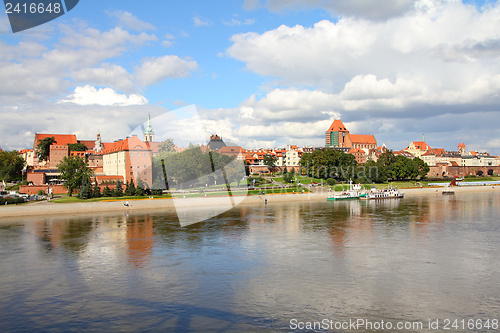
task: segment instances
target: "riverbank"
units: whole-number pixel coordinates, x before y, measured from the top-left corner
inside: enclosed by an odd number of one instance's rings
[[[11,205],[0,207],[0,219],[5,218],[32,216],[55,215],[76,215],[105,212],[148,211],[156,210],[203,209],[208,209],[212,207],[227,206],[229,209],[236,205],[253,205],[264,204],[266,199],[268,205],[281,202],[292,202],[325,201],[328,196],[333,193],[319,187],[316,192],[312,193],[280,194],[276,194],[244,196],[236,196],[232,198],[226,197],[210,197],[167,199],[147,199],[106,201],[94,202],[64,203],[57,203],[44,201],[29,204],[17,205]],[[465,187],[452,187],[457,196],[463,193],[486,192],[500,191],[500,187],[490,186],[469,186]],[[405,197],[412,197],[416,196],[441,194],[444,188],[430,188],[422,188],[400,189],[405,193]],[[128,202],[128,206],[124,205]]]

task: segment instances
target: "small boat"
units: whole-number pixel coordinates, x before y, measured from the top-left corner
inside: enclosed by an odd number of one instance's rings
[[[398,192],[400,191],[396,188],[387,188],[389,189],[373,190],[370,192],[366,193],[366,196],[360,198],[365,200],[376,199],[387,199],[402,198],[404,197],[404,193]]]
[[[447,186],[446,187],[442,192],[443,195],[454,195],[455,193],[454,191]]]
[[[360,193],[361,188],[361,184],[352,184],[352,181],[350,181],[349,185],[349,190],[347,191],[343,191],[339,194],[335,194],[327,198],[328,201],[350,200],[354,199],[358,199],[366,194],[364,193]]]

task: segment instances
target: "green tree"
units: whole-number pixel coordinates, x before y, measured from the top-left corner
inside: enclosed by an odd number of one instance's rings
[[[293,182],[293,181],[295,177],[295,172],[293,168],[289,173],[288,171],[286,167],[285,167],[283,175],[283,180],[285,183],[289,183]]]
[[[263,159],[264,163],[268,168],[270,172],[272,172],[274,171],[277,159],[276,156],[274,156],[270,154],[266,154]]]
[[[421,179],[422,179],[426,178],[430,170],[430,168],[428,164],[426,163],[421,159],[417,157],[413,159],[413,160],[416,165],[417,175]]]
[[[324,179],[333,178],[339,180],[347,180],[355,176],[355,168],[357,164],[354,155],[345,153],[342,151],[334,149],[320,149],[315,151],[312,153],[305,153],[301,158],[300,163],[301,173],[305,173],[311,176]]]
[[[101,197],[101,193],[100,188],[96,179],[95,177],[94,179],[94,185],[92,191],[92,197],[97,198]]]
[[[103,197],[110,197],[112,196],[112,192],[108,185],[106,185],[106,186],[103,190],[103,194],[102,192]]]
[[[93,172],[87,165],[85,161],[81,158],[76,156],[72,156],[68,157],[64,157],[62,161],[58,164],[58,170],[61,174],[61,179],[64,180],[64,187],[68,189],[69,195],[72,196],[73,191],[78,190],[82,185],[85,178],[90,184],[90,177],[92,176]]]
[[[86,151],[87,149],[87,148],[84,144],[80,143],[75,143],[73,144],[68,144],[69,147],[71,151]]]
[[[137,183],[137,187],[135,189],[135,195],[138,196],[144,196],[145,194],[145,186],[143,181],[139,178],[138,177]]]
[[[53,143],[57,143],[54,137],[48,137],[39,141],[39,142],[36,147],[36,153],[39,161],[48,161],[50,154],[50,147]]]
[[[113,196],[118,197],[124,196],[123,195],[123,189],[122,187],[123,183],[119,180],[117,180],[115,188],[113,192]]]
[[[7,181],[20,180],[22,177],[22,171],[25,165],[25,160],[21,157],[17,151],[0,151],[0,178]]]
[[[175,153],[176,151],[176,147],[173,139],[171,138],[170,138],[161,142],[159,146],[159,150],[160,152]]]
[[[126,185],[126,186],[124,194],[127,196],[131,196],[135,195],[135,191],[136,189],[132,178],[129,183],[127,180]]]
[[[90,182],[90,176],[89,178],[85,177],[84,179],[83,177],[82,183],[80,187],[79,198],[82,199],[88,199],[92,197],[92,188]]]

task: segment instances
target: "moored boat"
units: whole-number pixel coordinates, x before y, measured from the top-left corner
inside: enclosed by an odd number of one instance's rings
[[[366,193],[366,196],[360,198],[363,199],[367,200],[374,199],[385,199],[402,198],[404,197],[404,193],[400,192],[397,188],[389,188],[387,189],[373,190],[370,192]]]
[[[343,191],[339,194],[335,194],[327,198],[328,201],[351,200],[354,199],[359,199],[359,198],[364,196],[366,194],[364,193],[360,193],[361,188],[361,184],[352,184],[352,180],[350,183],[349,190],[345,191]]]

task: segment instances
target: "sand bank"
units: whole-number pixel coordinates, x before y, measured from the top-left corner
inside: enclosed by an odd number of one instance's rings
[[[269,205],[280,202],[291,202],[324,201],[332,192],[318,188],[316,193],[279,194],[257,195],[252,196],[228,198],[229,197],[210,197],[190,198],[168,199],[150,199],[128,200],[129,206],[124,205],[126,201],[113,201],[66,203],[40,202],[30,204],[16,205],[9,205],[0,207],[0,218],[45,215],[73,215],[90,214],[106,212],[145,211],[162,210],[191,209],[209,209],[210,207],[227,206],[229,209],[236,205],[263,205],[266,198]],[[405,193],[406,198],[415,196],[440,194],[444,188],[414,188],[400,190]],[[466,187],[452,187],[456,194],[477,192],[500,191],[500,187],[484,186],[468,186]]]

